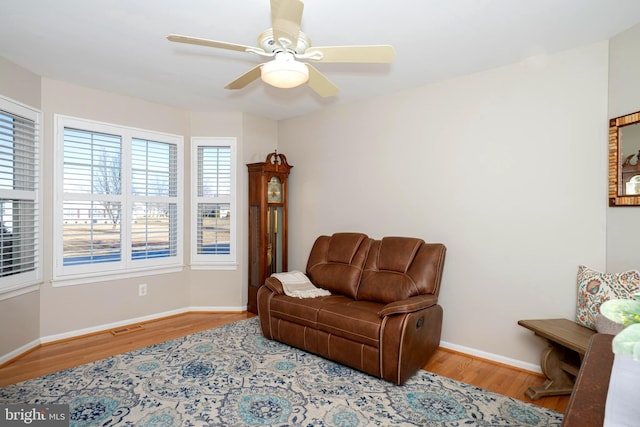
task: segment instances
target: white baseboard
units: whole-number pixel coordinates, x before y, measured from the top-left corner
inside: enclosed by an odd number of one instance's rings
[[[189,312],[199,311],[204,312],[228,312],[232,311],[239,312],[246,310],[246,307],[217,307],[213,306],[201,307],[192,306],[149,315],[96,326],[43,337],[40,340],[41,343],[48,343],[56,341],[109,330],[136,323],[146,322]]]
[[[85,328],[47,336],[41,338],[41,343],[48,343],[61,340],[73,338],[89,334],[96,333],[117,328],[135,323],[144,322],[175,315],[184,313],[188,311],[188,308],[183,308],[165,312],[124,320],[107,324],[98,325],[93,327]]]
[[[440,347],[462,353],[474,356],[492,361],[511,366],[535,373],[542,373],[540,366],[535,364],[514,359],[483,351],[451,343],[444,341],[440,341]]]
[[[106,331],[135,323],[148,322],[152,320],[160,319],[185,313],[192,311],[207,311],[214,312],[237,311],[239,312],[248,309],[245,307],[186,307],[173,310],[165,311],[161,313],[156,313],[145,316],[135,317],[131,319],[123,320],[117,322],[104,324],[82,329],[78,329],[60,334],[50,335],[39,339],[42,344],[81,336],[98,332]]]
[[[4,355],[0,356],[0,365],[5,363],[26,353],[36,347],[41,343],[41,339],[36,339]]]

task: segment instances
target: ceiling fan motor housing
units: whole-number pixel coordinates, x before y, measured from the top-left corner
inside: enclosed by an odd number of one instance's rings
[[[266,52],[269,53],[285,50],[285,49],[282,45],[273,38],[273,30],[270,28],[261,33],[258,37],[258,46]],[[303,54],[311,45],[311,41],[301,30],[297,40],[291,42],[291,46],[287,47],[286,49],[294,52],[297,54]]]

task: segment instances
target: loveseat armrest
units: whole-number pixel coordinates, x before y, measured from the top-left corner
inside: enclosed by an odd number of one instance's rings
[[[402,300],[393,302],[386,305],[378,312],[379,316],[382,317],[398,314],[404,314],[418,311],[437,304],[439,298],[435,295],[430,294],[428,295],[419,295]]]
[[[271,276],[266,278],[264,285],[265,286],[269,289],[275,293],[280,295],[284,295],[284,289],[282,284],[281,281],[274,277],[271,277]]]

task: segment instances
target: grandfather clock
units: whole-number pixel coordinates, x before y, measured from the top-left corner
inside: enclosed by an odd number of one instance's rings
[[[288,191],[287,180],[292,166],[288,164],[285,155],[276,151],[267,155],[265,162],[248,164],[249,180],[249,248],[248,261],[249,265],[248,280],[248,311],[257,313],[257,293],[258,289],[272,273],[287,271],[288,254],[287,249],[288,239],[287,222]]]

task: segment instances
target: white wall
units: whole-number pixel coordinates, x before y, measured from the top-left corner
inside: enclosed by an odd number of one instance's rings
[[[377,239],[386,235],[415,236],[448,245],[440,300],[445,312],[443,339],[448,344],[532,368],[538,367],[542,341],[516,323],[518,319],[560,317],[574,319],[576,296],[576,274],[579,263],[603,269],[605,258],[607,109],[607,42],[403,92],[369,101],[330,109],[279,123],[279,148],[295,166],[290,179],[290,268],[303,268],[313,240],[320,234],[342,231],[362,231]]]
[[[640,54],[640,25],[636,25],[630,29],[610,39],[609,84],[609,110],[608,117],[613,118],[635,112],[640,110]],[[640,241],[640,230],[638,226],[640,218],[640,207],[612,207],[607,209],[607,270],[611,272],[617,272],[629,269],[640,269],[640,251],[637,246]]]

